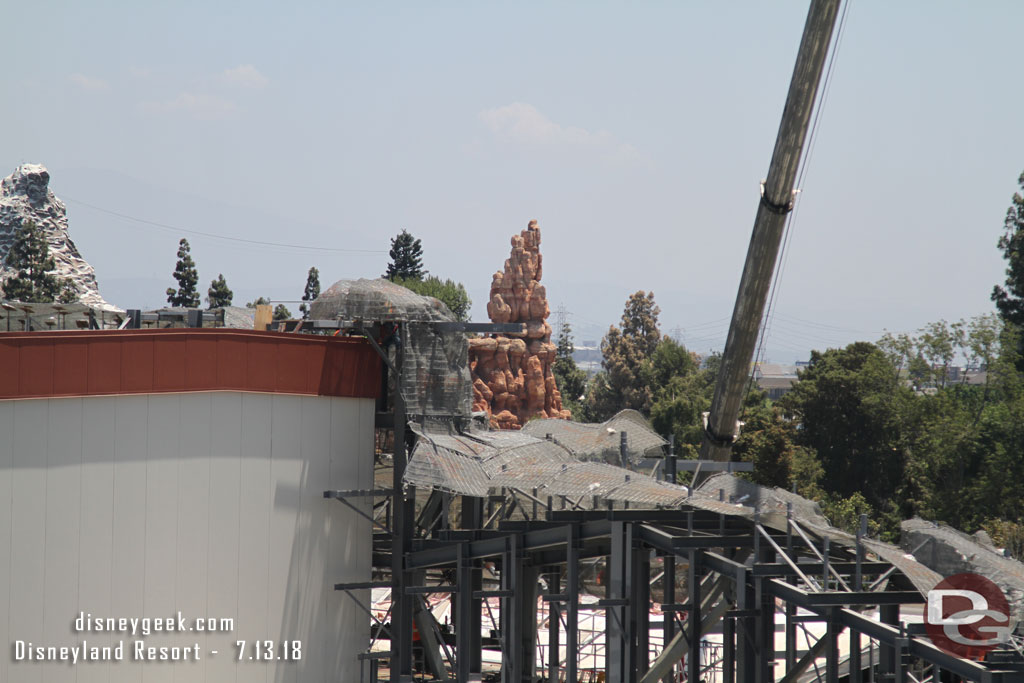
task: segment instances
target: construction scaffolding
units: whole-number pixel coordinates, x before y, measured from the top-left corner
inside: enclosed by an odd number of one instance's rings
[[[325,497],[343,503],[363,495],[374,498],[373,578],[368,582],[335,585],[359,601],[359,590],[372,590],[370,646],[362,655],[365,681],[421,679],[455,681],[656,683],[674,681],[753,683],[850,680],[940,682],[963,680],[994,683],[1024,680],[1024,660],[1014,639],[980,662],[959,658],[935,646],[924,634],[922,619],[926,595],[943,577],[897,547],[866,536],[866,519],[856,535],[832,527],[815,503],[788,492],[760,487],[721,470],[724,463],[676,461],[670,447],[635,414],[624,413],[595,426],[537,419],[521,431],[489,431],[467,418],[444,394],[414,395],[421,385],[413,381],[408,391],[394,391],[378,415],[378,426],[394,430],[392,458],[378,465],[388,476],[370,491],[325,491]],[[338,310],[336,318],[304,321],[304,330],[398,336],[394,344],[374,344],[383,358],[386,386],[401,386],[410,323],[398,306],[384,320],[343,320],[352,311]],[[705,467],[712,475],[696,488],[673,484],[677,467],[693,471]],[[452,321],[418,321],[459,332]],[[657,477],[651,462],[665,464]]]

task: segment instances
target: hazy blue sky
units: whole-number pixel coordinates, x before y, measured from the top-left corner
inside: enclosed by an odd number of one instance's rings
[[[423,240],[428,270],[466,283],[482,320],[491,275],[507,258],[509,237],[535,218],[541,223],[546,283],[553,308],[564,306],[582,339],[595,339],[618,319],[629,292],[653,289],[666,332],[679,328],[688,346],[702,352],[722,346],[807,7],[806,2],[473,3],[36,2],[6,6],[0,176],[24,162],[45,163],[52,173],[51,188],[68,203],[72,238],[97,271],[102,293],[120,307],[159,306],[170,281],[179,229],[314,247],[278,249],[189,235],[203,286],[223,272],[241,304],[263,293],[277,299],[299,299],[309,265],[318,266],[324,286],[340,278],[377,277],[386,266],[389,239],[404,227]],[[793,228],[768,346],[772,361],[806,358],[808,351],[989,311],[991,287],[1004,278],[996,241],[1024,159],[1021,31],[1024,2],[888,2],[853,0]],[[93,207],[175,227],[166,229],[110,215]]]

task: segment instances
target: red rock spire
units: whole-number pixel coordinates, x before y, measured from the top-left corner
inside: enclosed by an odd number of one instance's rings
[[[539,283],[542,273],[542,256],[539,250],[541,233],[534,219],[521,233],[512,237],[510,257],[505,261],[504,270],[494,273],[487,310],[492,323],[521,322],[526,324],[526,334],[470,339],[469,356],[474,385],[473,411],[487,411],[493,427],[505,429],[518,429],[531,417],[570,419],[569,411],[562,409],[561,399],[552,370],[557,348],[551,342],[551,329],[547,321],[550,311],[544,286]]]

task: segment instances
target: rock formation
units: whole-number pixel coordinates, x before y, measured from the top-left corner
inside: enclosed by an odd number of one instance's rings
[[[50,176],[44,165],[32,164],[23,164],[14,173],[0,181],[0,298],[2,298],[2,282],[15,274],[11,269],[4,267],[3,263],[12,244],[15,232],[25,220],[34,221],[47,240],[50,255],[55,258],[57,276],[70,279],[77,292],[77,302],[99,309],[115,311],[120,310],[103,299],[99,292],[93,267],[83,259],[68,234],[68,225],[65,205],[48,187]]]
[[[497,323],[526,323],[526,334],[469,339],[469,354],[473,383],[473,411],[487,411],[492,426],[503,429],[518,429],[531,417],[570,419],[570,412],[563,409],[552,368],[557,348],[551,341],[551,329],[546,321],[550,313],[544,286],[540,284],[542,273],[542,257],[539,250],[540,232],[536,221],[530,221],[527,228],[511,239],[512,250],[502,269],[493,276],[487,310],[491,321]]]

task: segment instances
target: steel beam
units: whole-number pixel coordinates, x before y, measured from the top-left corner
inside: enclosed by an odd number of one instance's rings
[[[918,604],[926,602],[924,598],[918,591],[882,591],[876,592],[850,591],[808,592],[777,579],[766,579],[766,587],[776,595],[803,608],[856,605],[883,605]]]

